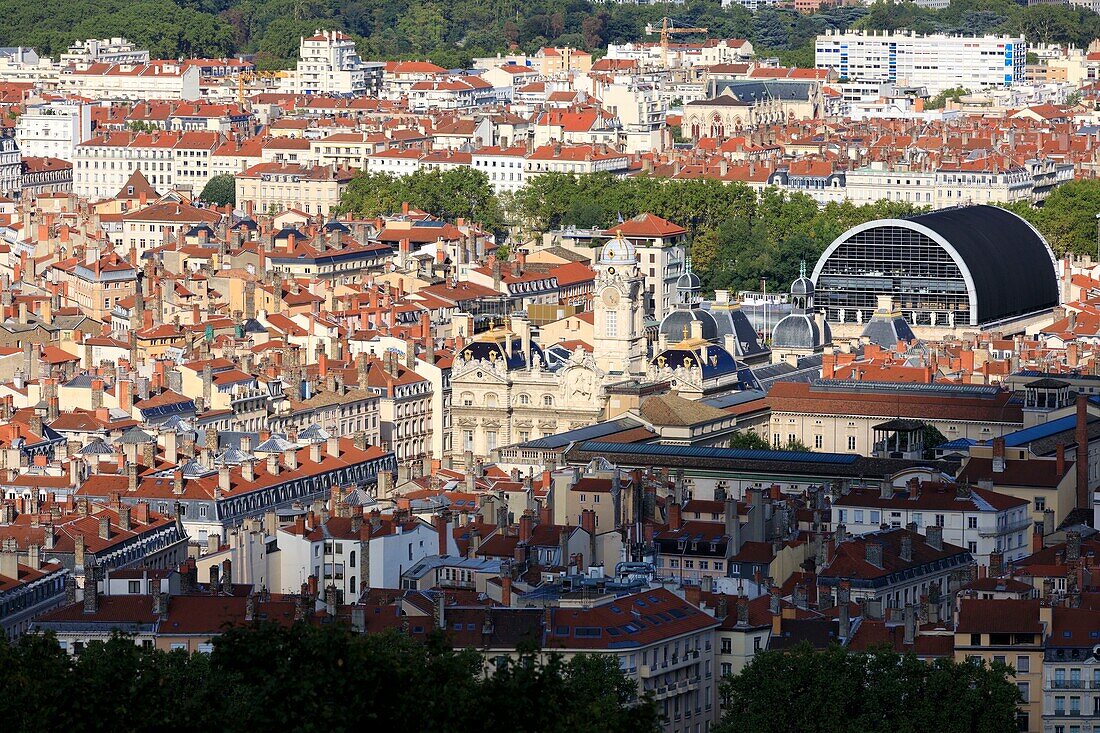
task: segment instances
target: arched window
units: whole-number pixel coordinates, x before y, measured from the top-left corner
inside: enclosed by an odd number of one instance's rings
[[[554,407],[554,399],[552,395],[543,395],[543,405],[546,407]]]
[[[495,393],[488,393],[485,397],[485,401],[486,407],[492,408],[496,408],[498,403],[497,396]]]
[[[462,392],[460,399],[460,404],[464,406],[473,406],[473,394],[470,392]]]
[[[520,394],[518,397],[518,404],[526,406],[530,404],[530,396],[526,394]]]
[[[356,567],[356,551],[351,551],[349,558],[349,567]]]

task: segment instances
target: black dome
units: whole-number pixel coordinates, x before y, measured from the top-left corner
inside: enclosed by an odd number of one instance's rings
[[[687,328],[687,336],[691,337],[691,324],[698,321],[701,325],[701,337],[705,340],[711,340],[718,337],[718,328],[715,319],[708,311],[698,308],[673,310],[662,319],[659,329],[660,334],[664,336],[670,344],[680,343],[685,337],[683,329]]]
[[[819,330],[817,322],[811,316],[804,314],[792,313],[781,319],[774,329],[772,335],[772,348],[809,349],[814,349],[831,341],[831,334],[828,324],[823,322],[823,331]]]

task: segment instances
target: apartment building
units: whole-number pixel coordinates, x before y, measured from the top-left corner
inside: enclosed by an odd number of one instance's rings
[[[525,146],[517,146],[509,148],[493,146],[484,146],[472,153],[471,164],[473,168],[482,172],[487,176],[491,185],[496,193],[509,192],[514,192],[523,187],[526,181],[524,172],[526,151]]]
[[[1014,680],[1020,693],[1021,700],[1018,714],[1018,729],[1022,731],[1039,731],[1048,730],[1039,718],[1043,711],[1044,638],[1049,628],[1049,607],[1042,608],[1039,600],[982,599],[965,598],[960,601],[955,630],[955,662],[978,660],[987,663],[1000,662],[1016,669]]]
[[[76,146],[88,140],[92,134],[90,105],[76,101],[49,101],[29,105],[19,117],[16,125],[15,138],[24,157],[55,158],[68,161],[73,161]]]
[[[135,170],[140,170],[152,186],[160,190],[181,189],[197,195],[213,175],[212,154],[222,145],[222,138],[218,133],[201,131],[159,132],[149,133],[109,132],[95,136],[76,146],[73,164],[73,190],[77,195],[93,199],[114,197],[122,190]]]
[[[1040,611],[1050,613],[1042,665],[1042,730],[1051,733],[1083,733],[1091,729],[1096,730],[1095,722],[1100,715],[1100,637],[1097,619],[1097,611],[1091,608],[1055,606]],[[1031,691],[1029,679],[1028,699],[1041,693],[1038,689]]]
[[[605,596],[601,602],[576,604],[564,599],[559,607],[547,609],[543,648],[561,653],[567,657],[582,653],[614,654],[627,677],[637,683],[639,694],[652,693],[664,722],[664,733],[696,733],[709,730],[718,719],[717,671],[714,667],[716,631],[720,624],[718,620],[662,587],[618,598]],[[635,623],[634,619],[644,619],[644,623]]]
[[[282,87],[287,93],[309,95],[362,95],[379,90],[382,64],[370,64],[363,62],[356,51],[354,38],[334,30],[317,30],[313,36],[300,38],[299,58],[295,71],[283,78]]]
[[[1012,561],[1027,556],[1031,522],[1028,501],[982,488],[959,484],[924,482],[915,478],[901,491],[887,481],[880,490],[857,488],[834,499],[831,510],[833,527],[843,523],[855,535],[878,531],[884,523],[892,527],[909,527],[921,532],[930,524],[942,528],[944,541],[965,548],[981,566],[989,566],[991,554],[999,553],[999,562]]]
[[[109,63],[101,62],[83,63],[63,69],[59,75],[59,90],[73,96],[91,99],[116,100],[195,100],[201,98],[199,69],[195,67],[185,67],[182,63],[171,60],[157,60],[146,63]]]
[[[868,166],[847,171],[844,175],[844,196],[849,200],[860,205],[881,200],[900,201],[938,209],[964,204],[1005,203],[1036,200],[1036,177],[1026,167],[1010,164],[1002,167],[996,161],[979,160],[962,163],[946,164],[930,170],[889,169],[885,162],[875,162]]]
[[[330,167],[273,163],[260,163],[236,175],[236,200],[239,207],[250,201],[256,211],[281,211],[287,209],[295,209],[311,215],[328,216],[333,208],[338,204],[343,190],[355,174],[350,170]]]
[[[970,89],[1010,86],[1024,81],[1027,44],[1022,36],[993,36],[973,37],[939,34],[925,35],[903,32],[833,32],[818,36],[815,46],[815,67],[834,70],[843,81],[891,83],[925,88],[933,96],[946,89],[960,87]]]

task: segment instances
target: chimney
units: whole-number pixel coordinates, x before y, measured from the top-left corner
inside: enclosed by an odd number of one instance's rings
[[[1059,478],[1063,476],[1065,472],[1065,446],[1059,443],[1056,447],[1056,473]]]
[[[119,526],[121,531],[131,531],[132,526],[131,519],[131,507],[127,506],[120,506],[118,510],[119,516]]]
[[[669,504],[668,511],[668,522],[669,530],[672,531],[679,530],[682,524],[681,517],[681,508],[679,502],[673,502]]]
[[[448,543],[449,521],[450,520],[449,511],[441,514],[433,516],[433,524],[436,530],[438,541],[438,554],[442,556],[448,554]]]
[[[95,615],[98,611],[98,593],[97,566],[91,564],[86,569],[83,604],[83,613],[89,615]]]
[[[510,568],[507,572],[502,572],[500,579],[502,588],[501,595],[501,606],[510,607],[511,605],[512,577],[511,579]]]
[[[227,558],[222,561],[221,589],[225,594],[232,594],[232,564],[231,559]]]
[[[218,468],[218,487],[221,492],[229,492],[231,488],[231,482],[230,467],[225,465]]]
[[[1002,552],[993,551],[989,555],[989,576],[992,578],[996,578],[1002,576],[1004,572],[1004,557]]]
[[[99,530],[98,535],[100,539],[107,540],[111,539],[109,518],[105,516],[101,516],[99,519]]]
[[[283,452],[283,461],[285,466],[292,471],[298,469],[297,452],[296,448],[291,448]]]
[[[209,572],[208,592],[212,595],[216,595],[220,588],[220,567],[217,563],[210,565]]]
[[[926,527],[926,543],[930,546],[937,550],[943,550],[943,528],[936,525],[930,525]]]
[[[868,563],[873,565],[878,568],[883,568],[883,544],[873,541],[865,541],[865,558]]]
[[[912,562],[913,558],[913,545],[912,538],[908,536],[902,536],[900,544],[900,559],[905,562]]]
[[[850,618],[849,614],[850,592],[850,586],[847,580],[839,582],[837,594],[839,617],[839,626],[838,635],[841,640],[847,640],[850,635]]]
[[[1092,510],[1091,492],[1088,481],[1089,471],[1089,445],[1087,424],[1088,420],[1087,404],[1088,398],[1084,393],[1077,394],[1076,411],[1075,440],[1077,445],[1075,455],[1077,507],[1087,510],[1090,517]]]
[[[904,621],[904,638],[903,643],[907,646],[911,646],[915,643],[916,631],[916,618],[915,609],[912,604],[906,604],[903,611]]]
[[[528,542],[531,538],[534,517],[531,513],[526,512],[520,517],[519,526],[519,538],[521,542]]]
[[[339,441],[337,437],[333,436],[328,438],[326,442],[326,451],[329,456],[337,458],[340,456]]]
[[[993,439],[992,446],[993,455],[992,460],[992,469],[993,473],[998,474],[1003,473],[1005,469],[1005,442],[1003,437],[997,437]]]

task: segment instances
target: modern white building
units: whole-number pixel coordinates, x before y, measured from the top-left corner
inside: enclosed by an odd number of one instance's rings
[[[1027,45],[1023,36],[988,36],[978,37],[879,32],[834,32],[818,36],[815,48],[815,67],[834,69],[841,81],[850,80],[858,82],[885,82],[924,87],[934,95],[946,89],[961,87],[972,90],[991,87],[1004,87],[1023,82]]]
[[[123,37],[116,37],[107,39],[90,39],[74,42],[60,57],[61,66],[84,63],[138,64],[148,64],[150,60],[150,54],[148,50],[136,48],[133,43]]]
[[[299,55],[296,70],[282,79],[283,90],[290,93],[313,95],[365,95],[369,89],[376,89],[378,85],[369,83],[375,77],[381,82],[382,66],[378,64],[368,64],[362,61],[355,48],[355,42],[351,37],[334,30],[317,30],[313,37],[301,37]]]
[[[73,160],[75,147],[91,138],[91,106],[85,103],[69,101],[53,101],[29,105],[17,122],[15,138],[24,157],[51,157],[69,161]]]

